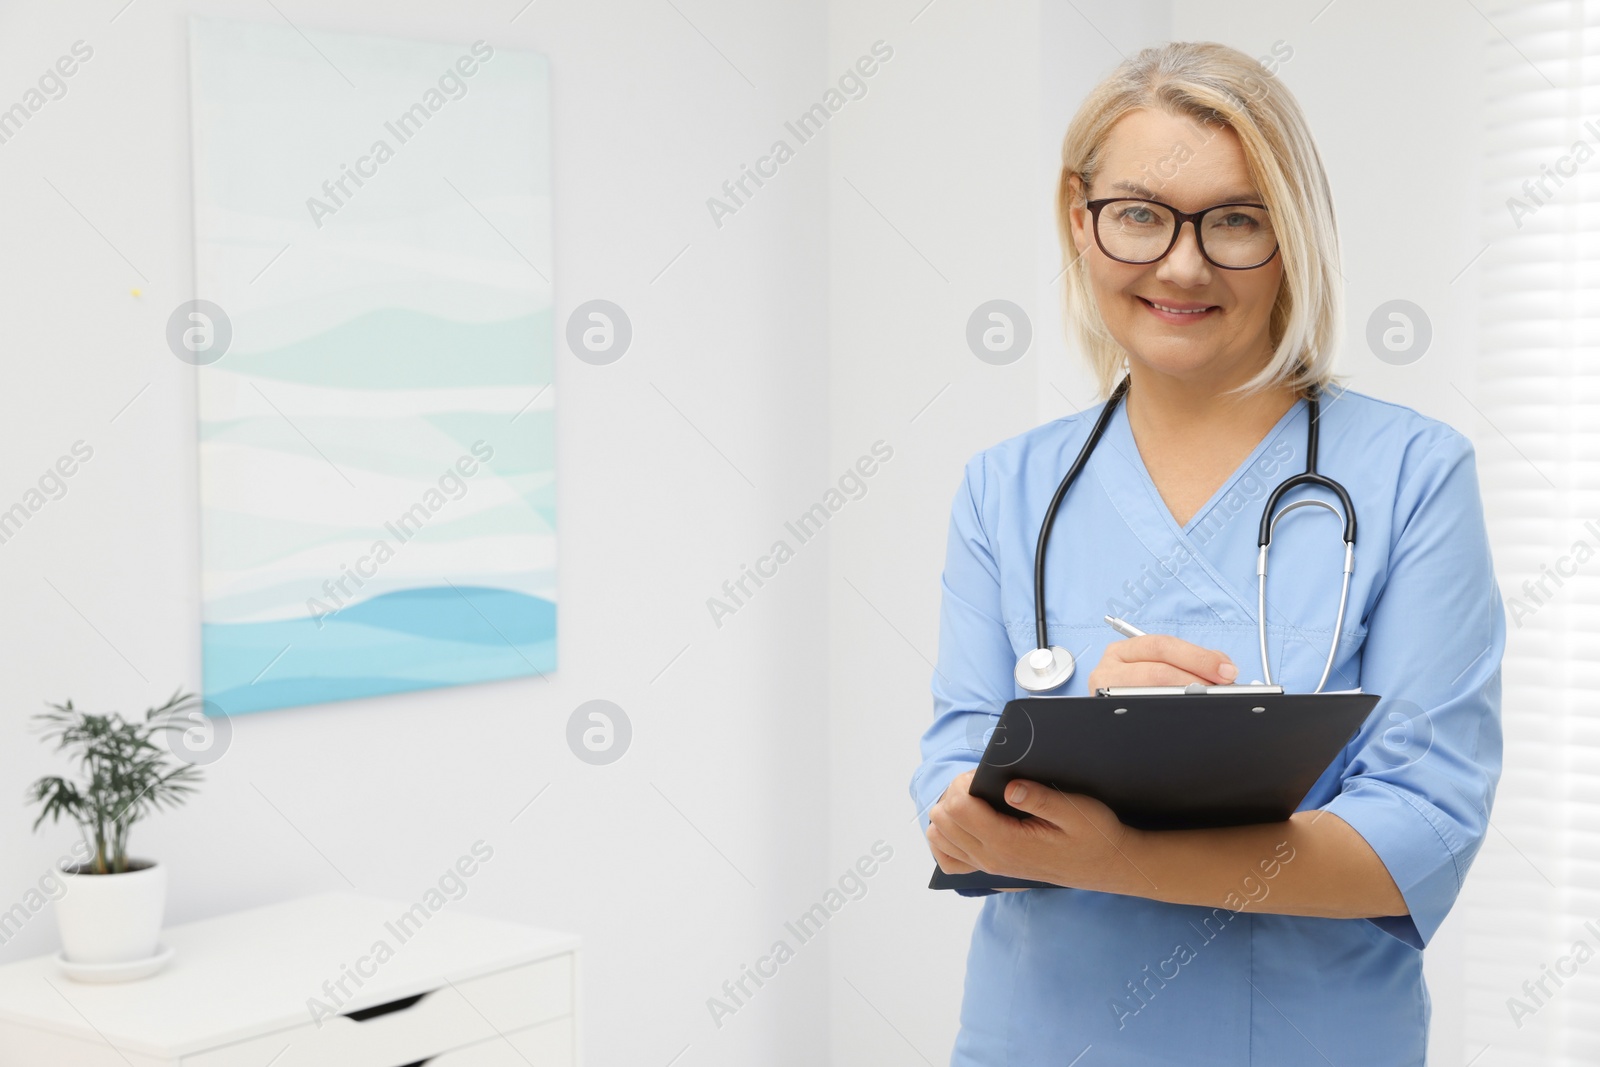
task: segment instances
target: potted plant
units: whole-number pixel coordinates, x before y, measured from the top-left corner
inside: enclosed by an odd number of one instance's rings
[[[79,782],[56,776],[41,777],[28,791],[29,800],[42,805],[34,830],[48,817],[55,823],[64,815],[78,823],[93,858],[62,867],[68,891],[55,904],[65,960],[72,964],[117,964],[151,959],[156,955],[165,902],[166,869],[153,860],[128,858],[128,835],[135,822],[160,807],[180,805],[201,777],[198,766],[174,758],[175,749],[156,740],[171,732],[188,729],[201,701],[193,694],[178,692],[160,706],[147,709],[143,721],[126,721],[118,711],[105,716],[76,709],[70,700],[33,716],[44,725],[43,740],[57,739],[56,751],[71,750],[83,775]]]

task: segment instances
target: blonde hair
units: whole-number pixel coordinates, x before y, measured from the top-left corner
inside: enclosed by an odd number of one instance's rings
[[[1342,327],[1343,307],[1337,230],[1330,185],[1304,116],[1291,92],[1257,61],[1231,47],[1211,42],[1173,42],[1143,50],[1121,64],[1093,90],[1073,118],[1064,137],[1056,209],[1064,262],[1063,311],[1094,371],[1103,396],[1119,381],[1126,352],[1108,331],[1092,291],[1085,262],[1072,239],[1069,214],[1072,176],[1080,178],[1084,204],[1110,128],[1130,111],[1159,109],[1209,126],[1230,129],[1239,137],[1251,176],[1272,219],[1284,271],[1268,327],[1275,351],[1263,369],[1236,390],[1243,395],[1286,383],[1301,393],[1337,381],[1331,369]]]

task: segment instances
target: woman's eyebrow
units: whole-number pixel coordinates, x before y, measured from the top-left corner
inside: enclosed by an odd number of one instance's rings
[[[1111,184],[1110,189],[1131,192],[1136,196],[1148,199],[1160,199],[1154,193],[1139,183],[1125,180],[1119,180]],[[1213,202],[1218,204],[1235,203],[1260,203],[1260,194],[1254,191],[1243,191],[1229,194]]]

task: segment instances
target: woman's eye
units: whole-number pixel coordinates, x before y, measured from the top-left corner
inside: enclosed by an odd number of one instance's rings
[[[1118,221],[1133,224],[1147,224],[1153,221],[1154,215],[1147,207],[1128,207],[1120,210],[1117,215]]]
[[[1223,217],[1222,224],[1227,228],[1237,228],[1242,229],[1256,226],[1256,220],[1247,214],[1239,213],[1231,213]]]

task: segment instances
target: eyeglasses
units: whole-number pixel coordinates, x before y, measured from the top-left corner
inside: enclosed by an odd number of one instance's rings
[[[1200,252],[1212,265],[1233,271],[1261,267],[1277,253],[1278,246],[1266,206],[1248,203],[1215,205],[1190,214],[1158,201],[1138,198],[1108,198],[1087,201],[1092,217],[1096,242],[1104,254],[1123,263],[1149,264],[1164,258],[1176,244],[1178,232],[1184,222],[1192,222]]]

